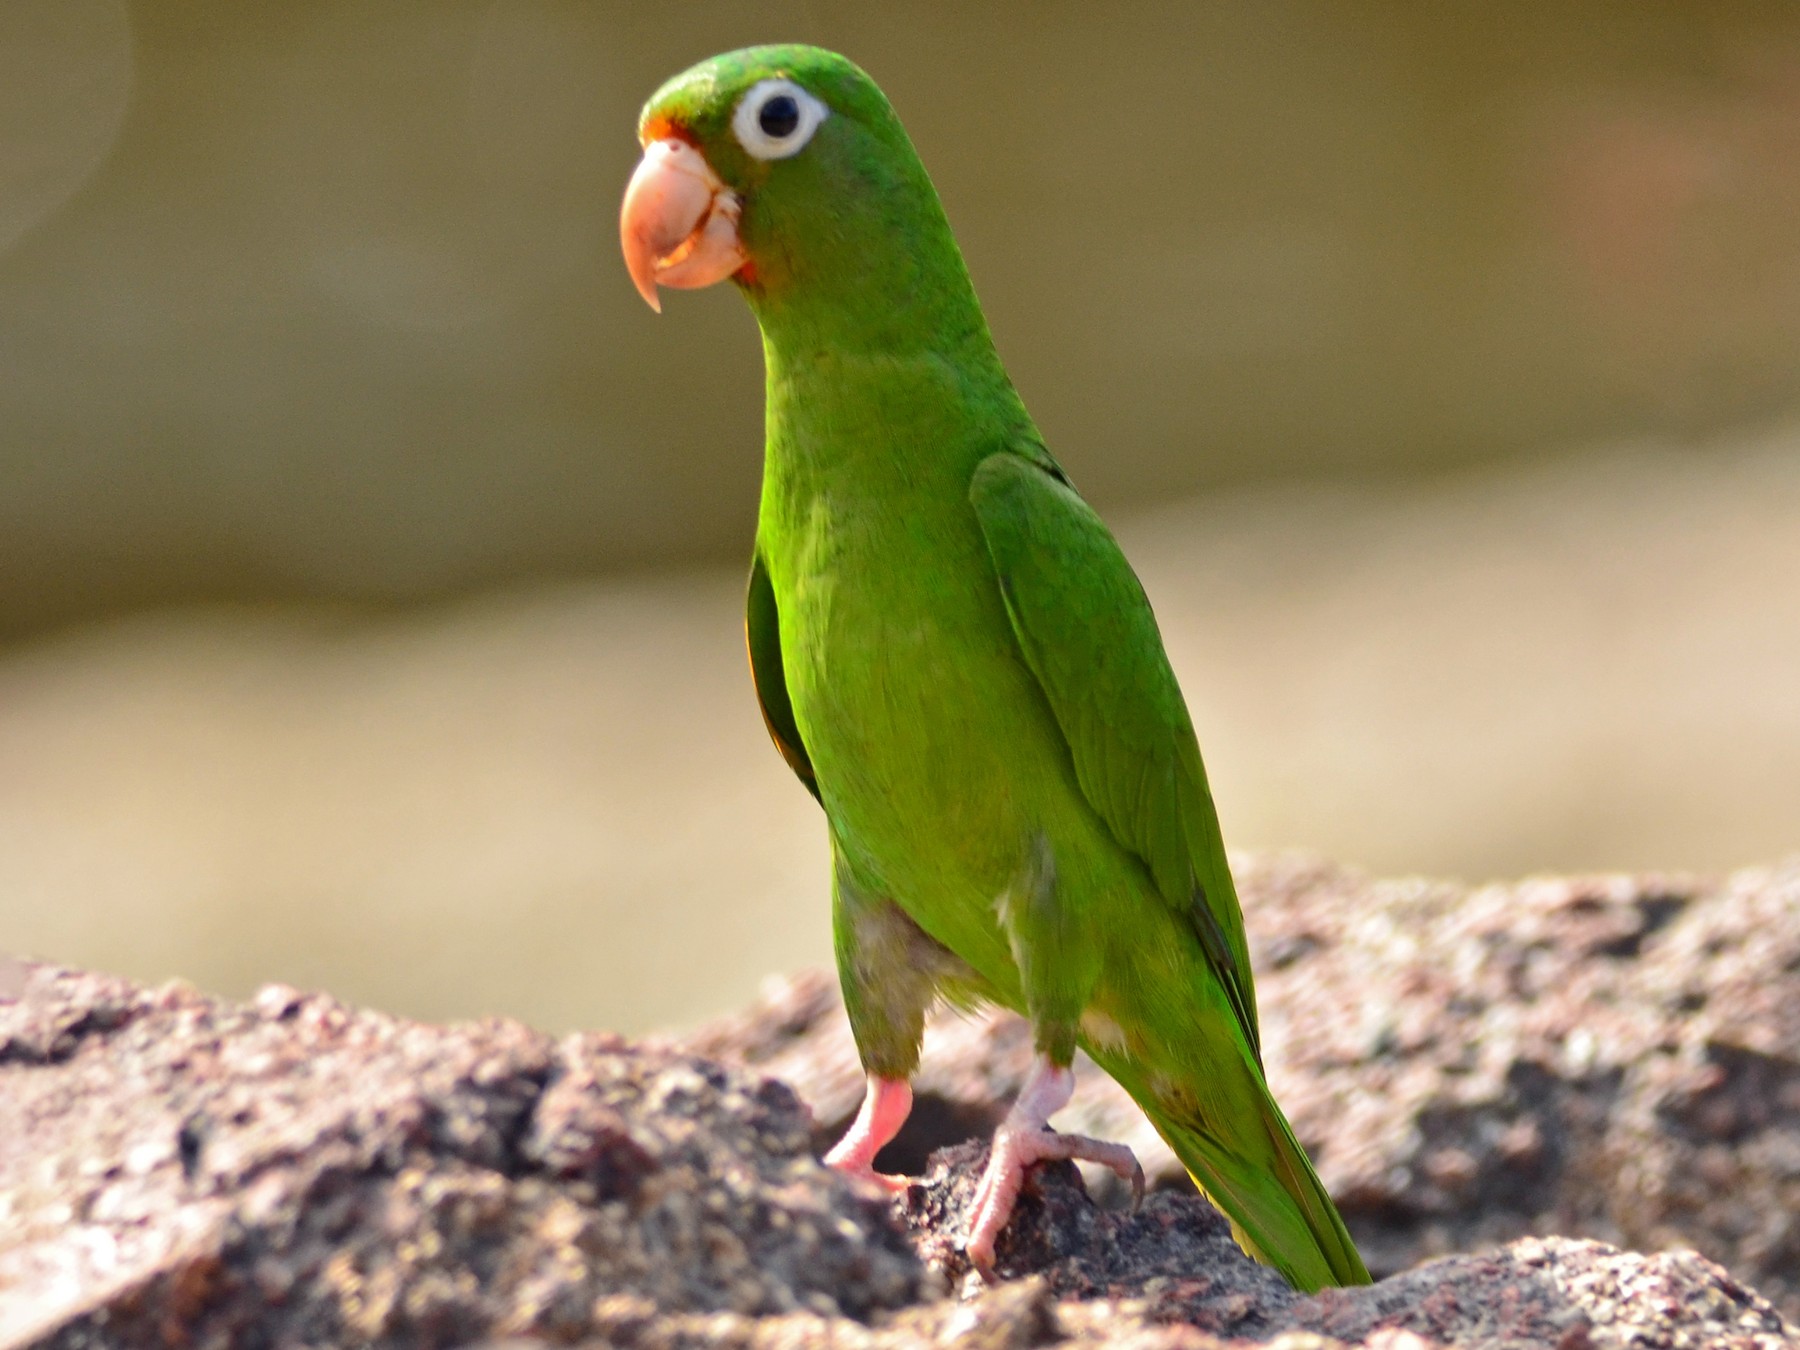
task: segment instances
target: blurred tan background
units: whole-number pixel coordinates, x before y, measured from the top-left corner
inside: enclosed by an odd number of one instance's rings
[[[752,321],[727,287],[645,311],[617,263],[614,222],[642,97],[692,60],[754,40],[818,40],[862,61],[893,97],[942,189],[1004,353],[1049,440],[1139,562],[1194,709],[1232,843],[1313,848],[1379,870],[1484,876],[1569,868],[1718,869],[1800,850],[1800,6],[1785,3],[1517,4],[1500,10],[1340,3],[888,5],[630,5],[591,0],[16,1],[0,23],[0,948],[239,992],[276,978],[427,1016],[509,1011],[551,1026],[683,1023],[742,1001],[766,971],[828,959],[823,838],[816,811],[766,746],[742,666],[738,603],[760,469],[760,364]]]

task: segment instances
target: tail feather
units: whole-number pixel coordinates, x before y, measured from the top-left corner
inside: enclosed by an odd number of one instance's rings
[[[1266,1158],[1247,1158],[1230,1150],[1196,1123],[1185,1120],[1149,1093],[1133,1093],[1156,1128],[1184,1164],[1196,1184],[1231,1222],[1235,1237],[1249,1255],[1277,1269],[1298,1290],[1309,1293],[1328,1286],[1369,1284],[1370,1276],[1341,1217],[1277,1105],[1263,1087],[1262,1121],[1272,1154]]]

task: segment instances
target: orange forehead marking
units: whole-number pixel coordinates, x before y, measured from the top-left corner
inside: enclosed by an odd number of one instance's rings
[[[692,144],[693,139],[687,128],[665,116],[658,115],[646,120],[640,131],[640,143],[646,145],[657,140],[673,138]]]

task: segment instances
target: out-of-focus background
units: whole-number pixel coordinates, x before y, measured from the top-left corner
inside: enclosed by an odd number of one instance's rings
[[[628,5],[607,0],[59,0],[0,5],[0,949],[239,992],[279,979],[426,1016],[511,1012],[553,1027],[684,1023],[742,1001],[765,972],[828,959],[824,839],[815,808],[766,746],[741,661],[739,599],[760,470],[760,358],[751,319],[727,286],[645,310],[617,262],[615,220],[641,99],[694,59],[753,41],[809,39],[848,51],[885,84],[940,186],[1006,358],[1049,440],[1139,563],[1194,710],[1233,844],[1308,847],[1376,870],[1486,876],[1571,868],[1719,869],[1800,850],[1800,6],[1710,1],[1373,7],[1343,0],[1161,5]]]

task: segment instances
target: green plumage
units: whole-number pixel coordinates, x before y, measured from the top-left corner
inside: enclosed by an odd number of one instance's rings
[[[1250,1250],[1304,1290],[1369,1279],[1346,1230],[1263,1081],[1252,978],[1240,912],[1195,736],[1143,591],[1112,537],[1052,460],[1002,368],[935,191],[881,91],[847,60],[810,47],[765,47],[715,58],[671,82],[649,102],[645,124],[678,128],[744,202],[740,233],[751,263],[737,278],[761,325],[767,368],[766,466],[746,619],[756,689],[774,741],[827,813],[833,847],[834,929],[847,1006],[865,1066],[884,1077],[912,1075],[926,1009],[936,998],[1005,1004],[1031,1018],[1039,1048],[1062,1064],[1081,1046],[1137,1100]],[[831,109],[801,153],[759,161],[734,140],[730,118],[745,90],[773,75],[793,79]]]

